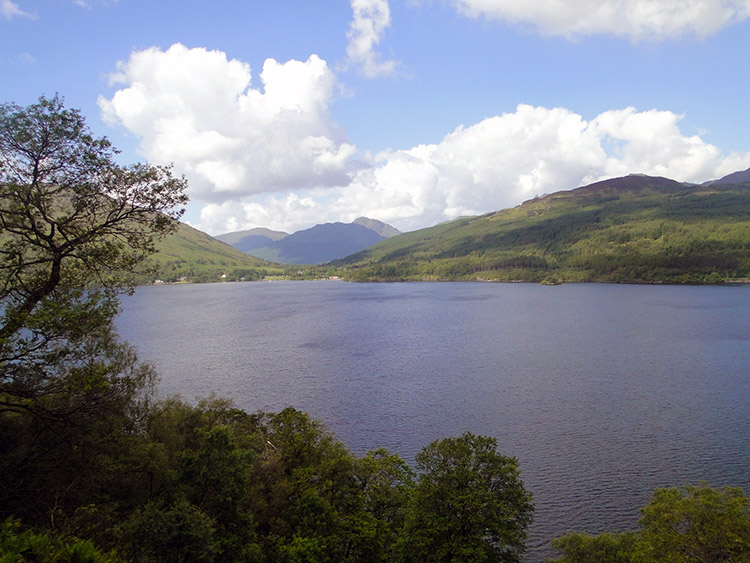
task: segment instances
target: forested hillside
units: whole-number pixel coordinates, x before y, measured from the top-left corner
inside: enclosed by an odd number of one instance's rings
[[[709,185],[687,185],[664,178],[632,175],[534,199],[517,207],[477,217],[462,218],[390,239],[371,248],[334,263],[346,278],[352,280],[487,280],[547,282],[713,283],[742,279],[750,275],[750,184],[716,183]]]
[[[142,278],[143,283],[158,280],[169,282],[185,281],[190,282],[205,282],[254,280],[281,273],[284,269],[280,266],[247,254],[183,223],[179,223],[175,232],[156,243],[156,253],[149,259],[156,267],[155,271]]]

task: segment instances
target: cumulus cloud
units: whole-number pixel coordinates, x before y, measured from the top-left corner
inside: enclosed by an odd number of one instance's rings
[[[472,17],[484,17],[515,23],[527,23],[537,28],[544,34],[571,37],[592,34],[610,34],[629,37],[635,40],[671,38],[690,33],[706,37],[733,23],[750,18],[750,2],[746,0],[683,0],[679,2],[672,0],[571,0],[564,2],[557,0],[537,0],[526,2],[519,2],[515,0],[450,0],[462,14]]]
[[[351,5],[353,12],[353,18],[347,36],[349,43],[347,47],[347,63],[357,67],[367,78],[376,78],[390,75],[394,73],[399,63],[393,60],[382,60],[376,48],[391,22],[388,0],[351,0]]]
[[[479,214],[514,206],[535,196],[580,186],[599,180],[634,173],[660,175],[683,181],[700,182],[750,167],[750,153],[722,155],[717,148],[698,137],[684,135],[679,128],[680,116],[668,111],[639,111],[629,108],[604,112],[589,121],[567,109],[519,105],[515,112],[489,118],[469,127],[458,127],[438,144],[422,145],[407,150],[383,152],[369,167],[358,171],[348,186],[325,190],[310,190],[283,195],[271,194],[206,206],[202,211],[200,227],[213,233],[262,226],[291,231],[327,221],[350,221],[363,214],[387,222],[403,230],[425,227],[459,216]]]
[[[388,222],[403,230],[420,228],[462,215],[473,215],[513,206],[537,195],[572,188],[606,178],[635,173],[660,175],[683,181],[700,182],[750,167],[750,153],[725,155],[698,135],[685,135],[679,127],[681,116],[668,111],[640,111],[630,108],[607,111],[589,120],[571,110],[520,105],[513,112],[487,118],[476,124],[458,127],[436,144],[420,145],[407,150],[388,151],[355,163],[356,150],[331,120],[328,111],[336,81],[325,61],[314,55],[306,61],[279,62],[268,58],[260,75],[262,89],[251,87],[251,69],[245,62],[229,60],[223,52],[188,48],[177,43],[165,51],[155,48],[134,52],[128,61],[120,63],[111,83],[120,87],[110,99],[99,98],[104,119],[123,126],[140,137],[140,151],[153,163],[175,163],[176,172],[187,174],[194,203],[206,202],[196,226],[213,234],[258,226],[294,231],[324,221],[351,221],[362,214]]]
[[[340,186],[349,183],[350,160],[355,151],[343,132],[329,118],[328,106],[333,96],[335,77],[324,61],[314,54],[306,61],[293,60],[283,63],[267,59],[260,74],[262,89],[251,88],[251,70],[248,64],[227,58],[225,53],[175,44],[165,51],[155,48],[134,52],[127,61],[118,63],[118,72],[109,77],[112,85],[121,86],[110,99],[99,97],[99,105],[104,119],[113,124],[121,124],[141,139],[139,150],[148,160],[158,163],[174,163],[176,171],[189,177],[193,197],[217,202],[256,193],[324,186]]]
[[[35,19],[36,16],[33,14],[25,11],[20,8],[16,3],[11,0],[0,0],[0,14],[5,19],[9,20],[16,16],[23,17],[31,19]]]

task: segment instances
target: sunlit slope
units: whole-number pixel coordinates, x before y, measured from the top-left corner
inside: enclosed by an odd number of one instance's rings
[[[478,217],[463,218],[389,239],[361,252],[334,263],[342,269],[346,278],[357,280],[433,279],[438,280],[486,280],[558,282],[565,281],[712,283],[747,277],[750,273],[750,184],[685,185],[665,178],[634,175],[610,180],[532,200],[514,208]]]
[[[235,248],[181,222],[176,232],[157,243],[157,253],[150,258],[158,264],[158,270],[153,278],[169,282],[180,281],[217,281],[224,280],[255,279],[270,274],[282,272],[282,267],[249,255]]]

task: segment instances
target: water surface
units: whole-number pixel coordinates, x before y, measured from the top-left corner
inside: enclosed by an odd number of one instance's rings
[[[519,458],[525,484],[534,493],[537,509],[530,539],[531,562],[549,554],[548,539],[572,530],[594,533],[635,528],[640,507],[647,503],[653,488],[703,482],[741,486],[750,493],[750,369],[750,287],[700,287],[569,284],[554,287],[526,284],[440,283],[352,284],[341,282],[262,282],[250,283],[142,287],[124,302],[118,330],[161,372],[161,392],[193,399],[214,393],[249,411],[277,411],[292,405],[320,419],[356,454],[384,446],[411,462],[418,451],[432,440],[468,431],[496,436],[501,452]]]

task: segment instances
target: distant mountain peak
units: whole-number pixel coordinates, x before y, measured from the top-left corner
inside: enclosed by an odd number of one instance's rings
[[[375,219],[364,217],[359,217],[352,222],[353,224],[357,224],[369,229],[386,238],[390,238],[403,233],[390,225]]]
[[[727,184],[737,184],[746,183],[750,182],[750,168],[746,169],[748,170],[734,172],[719,179],[710,181],[705,183],[704,185]]]
[[[276,231],[262,227],[246,230],[238,231],[221,234],[214,237],[215,238],[229,244],[233,245],[238,242],[247,237],[264,237],[274,241],[282,239],[290,234],[282,231]]]

